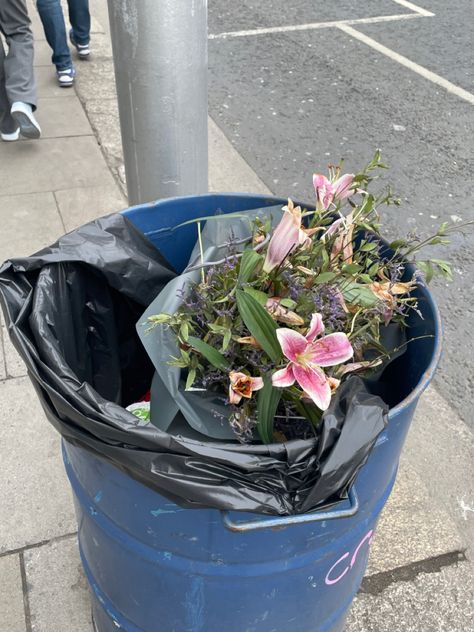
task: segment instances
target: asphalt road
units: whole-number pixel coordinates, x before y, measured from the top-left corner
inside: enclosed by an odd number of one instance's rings
[[[402,235],[414,230],[426,236],[443,221],[474,219],[472,181],[474,162],[474,97],[473,40],[474,6],[471,0],[420,0],[422,9],[435,15],[417,15],[409,4],[392,0],[244,0],[237,3],[230,0],[209,0],[210,114],[243,157],[275,194],[312,200],[311,174],[344,157],[347,172],[361,168],[378,146],[391,169],[387,177],[404,202],[401,208],[388,208],[384,220],[389,235]],[[454,265],[454,281],[448,285],[438,282],[433,287],[442,312],[445,331],[444,354],[435,382],[437,388],[469,425],[474,425],[472,398],[474,383],[473,337],[474,321],[474,229],[467,237],[457,236],[441,254]],[[411,18],[351,24],[352,33],[336,27],[288,30],[288,26],[322,22],[384,17],[397,14]],[[222,37],[221,33],[281,27],[281,31]],[[382,53],[359,39],[365,35],[390,50]],[[396,53],[409,60],[408,66],[402,65]]]

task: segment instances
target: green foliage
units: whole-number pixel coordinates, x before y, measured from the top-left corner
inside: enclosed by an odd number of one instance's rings
[[[251,334],[273,362],[278,362],[282,356],[281,348],[276,335],[277,325],[266,310],[249,294],[241,290],[237,290],[236,294],[238,310],[243,321]]]
[[[256,424],[262,441],[269,443],[282,434],[273,430],[275,414],[283,397],[285,408],[305,417],[316,427],[320,422],[322,412],[304,398],[301,388],[296,384],[288,388],[273,388],[270,376],[286,364],[276,333],[277,327],[288,327],[305,336],[314,313],[321,313],[326,333],[346,332],[354,349],[354,359],[362,373],[389,355],[381,343],[380,330],[386,323],[395,323],[405,328],[410,310],[417,310],[417,300],[410,292],[417,282],[417,277],[407,281],[407,263],[414,264],[423,272],[427,283],[437,276],[451,280],[452,272],[449,263],[439,258],[428,257],[418,261],[418,254],[424,248],[445,246],[453,232],[460,232],[474,222],[453,225],[443,222],[433,234],[423,237],[413,234],[393,240],[387,249],[382,244],[380,213],[382,205],[397,206],[400,202],[389,187],[384,187],[375,195],[368,187],[378,176],[378,170],[386,168],[378,149],[367,165],[352,181],[353,192],[348,200],[338,200],[336,196],[326,209],[319,202],[315,210],[301,211],[306,236],[300,231],[298,242],[291,243],[292,233],[281,237],[280,251],[287,252],[285,238],[289,241],[287,257],[268,273],[263,271],[263,264],[271,243],[272,231],[270,219],[251,219],[246,213],[201,217],[180,225],[197,223],[202,251],[201,222],[246,218],[249,223],[249,239],[230,244],[225,258],[214,264],[207,264],[200,269],[201,281],[189,285],[181,307],[173,314],[159,314],[148,318],[149,332],[156,327],[168,328],[176,337],[179,352],[169,363],[186,371],[186,388],[199,385],[217,384],[224,395],[228,392],[230,370],[238,371],[251,378],[264,378],[264,388],[229,407],[233,427],[244,428],[245,441]],[[340,166],[331,166],[328,173],[333,184],[341,175]],[[341,377],[337,367],[324,367],[327,377]],[[298,222],[300,210],[290,206],[287,210]],[[344,219],[328,234],[328,227],[338,218]],[[261,246],[252,248],[257,240]]]
[[[268,444],[273,441],[273,433],[274,419],[282,394],[282,390],[272,386],[271,380],[265,378],[264,386],[259,392],[257,404],[257,428],[260,436],[263,443]]]
[[[190,336],[188,340],[190,346],[204,356],[209,363],[216,368],[225,371],[229,369],[229,362],[224,356],[211,346],[202,340],[198,338]]]
[[[240,269],[238,277],[238,282],[239,286],[251,280],[256,268],[258,264],[263,263],[263,257],[258,253],[253,250],[246,249],[243,254],[240,263]]]

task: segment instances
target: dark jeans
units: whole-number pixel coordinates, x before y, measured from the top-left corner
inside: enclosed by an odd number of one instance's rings
[[[63,12],[61,7],[60,0],[37,0],[37,7],[43,26],[46,38],[53,51],[52,60],[58,70],[64,70],[72,67],[72,61],[70,51],[68,46]],[[76,43],[81,45],[88,44],[90,39],[90,23],[89,0],[68,0],[69,17],[74,37]]]

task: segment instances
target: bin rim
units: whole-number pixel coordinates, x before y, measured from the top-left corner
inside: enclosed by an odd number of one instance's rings
[[[395,406],[389,409],[389,420],[399,415],[401,411],[411,406],[417,402],[432,380],[441,358],[442,350],[442,324],[440,312],[432,293],[425,283],[420,283],[419,288],[424,297],[427,301],[432,312],[434,327],[434,338],[435,344],[431,359],[427,367],[411,392]],[[126,216],[133,211],[144,210],[169,203],[177,203],[181,200],[189,200],[197,197],[201,198],[249,198],[277,204],[287,205],[288,198],[284,198],[270,194],[243,192],[209,192],[195,195],[188,195],[163,198],[130,207],[121,212]],[[314,204],[295,200],[295,204],[314,210]],[[383,243],[388,246],[388,242],[382,238]],[[415,266],[409,266],[415,271]]]

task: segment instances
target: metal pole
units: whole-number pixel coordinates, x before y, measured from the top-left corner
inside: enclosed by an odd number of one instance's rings
[[[117,92],[129,202],[133,205],[165,197],[203,193],[208,191],[207,58],[207,0],[108,0]]]

